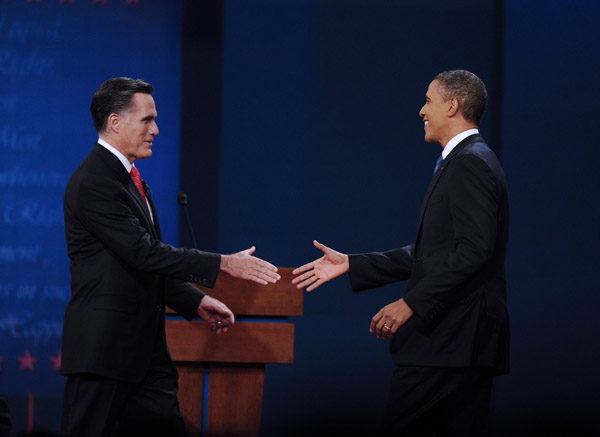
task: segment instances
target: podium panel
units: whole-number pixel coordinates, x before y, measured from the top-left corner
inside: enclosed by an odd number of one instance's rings
[[[294,324],[288,321],[288,316],[302,316],[303,292],[291,284],[292,268],[279,268],[281,279],[277,284],[262,285],[234,278],[222,272],[218,276],[214,289],[199,288],[227,305],[236,314],[236,323],[228,332],[218,335],[210,330],[208,324],[202,321],[166,320],[167,343],[180,375],[178,396],[182,413],[190,436],[239,436],[250,437],[259,435],[266,363],[292,364],[294,357]]]

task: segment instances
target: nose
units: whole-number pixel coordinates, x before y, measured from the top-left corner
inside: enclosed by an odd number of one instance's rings
[[[154,136],[158,135],[159,134],[159,130],[158,126],[156,122],[154,122],[151,130],[151,134]]]
[[[425,105],[423,105],[423,106],[419,111],[419,115],[422,119],[423,118],[425,114],[424,115],[424,111]]]

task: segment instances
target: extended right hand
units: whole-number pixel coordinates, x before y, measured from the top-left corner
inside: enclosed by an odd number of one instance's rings
[[[308,287],[307,290],[309,292],[315,289],[324,283],[341,275],[349,271],[349,259],[348,255],[340,253],[331,249],[314,239],[313,244],[324,253],[323,257],[297,268],[293,272],[294,275],[299,275],[292,280],[292,283],[297,285],[297,288],[301,288]]]
[[[238,252],[234,254],[221,256],[221,270],[222,270],[237,278],[253,281],[265,285],[269,283],[275,283],[280,279],[280,275],[276,273],[278,269],[273,265],[259,258],[252,256],[256,249],[253,245],[252,247],[246,250]]]

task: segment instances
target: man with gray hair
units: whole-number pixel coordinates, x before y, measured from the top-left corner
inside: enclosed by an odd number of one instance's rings
[[[67,376],[63,405],[62,432],[65,436],[82,437],[122,435],[165,436],[186,436],[186,431],[177,398],[177,372],[169,353],[165,336],[165,307],[169,306],[188,321],[199,315],[217,333],[226,332],[234,323],[234,315],[224,304],[195,288],[190,282],[210,288],[214,286],[218,272],[224,271],[235,277],[266,284],[279,280],[276,267],[254,256],[255,247],[230,255],[174,247],[163,242],[157,214],[149,188],[134,164],[137,160],[151,157],[154,138],[159,133],[152,85],[142,81],[122,77],[109,79],[100,86],[92,98],[91,113],[99,138],[91,151],[69,180],[64,197],[64,221],[71,276],[71,296],[64,315],[61,373]]]

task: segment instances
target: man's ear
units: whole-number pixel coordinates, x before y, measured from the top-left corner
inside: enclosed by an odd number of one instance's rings
[[[449,105],[448,112],[448,116],[452,116],[456,115],[459,109],[459,103],[457,99],[458,98],[453,97],[448,100]]]
[[[109,130],[112,132],[117,133],[120,131],[122,119],[119,115],[115,113],[111,113],[108,117],[107,122],[107,130]]]

